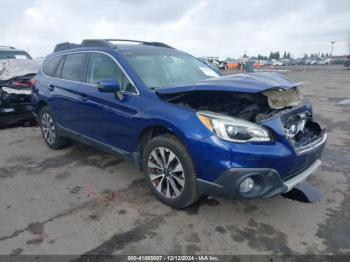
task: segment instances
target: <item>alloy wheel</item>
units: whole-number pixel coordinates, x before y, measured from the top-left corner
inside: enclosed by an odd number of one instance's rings
[[[148,160],[148,172],[151,182],[158,192],[167,198],[176,198],[180,196],[184,189],[185,183],[185,176],[183,167],[178,157],[170,149],[163,147],[156,147],[150,154]]]
[[[42,116],[41,122],[41,126],[45,139],[49,144],[53,144],[55,140],[56,133],[55,130],[55,126],[52,118],[49,113],[45,112]]]

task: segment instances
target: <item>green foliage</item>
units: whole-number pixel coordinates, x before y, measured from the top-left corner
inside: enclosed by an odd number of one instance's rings
[[[281,58],[280,53],[281,52],[277,51],[275,52],[270,52],[269,58],[270,60],[273,59],[279,60]]]

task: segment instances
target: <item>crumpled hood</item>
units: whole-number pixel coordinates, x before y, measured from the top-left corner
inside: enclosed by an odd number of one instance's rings
[[[283,75],[277,73],[263,72],[258,73],[240,74],[225,76],[204,80],[190,86],[184,86],[165,88],[158,89],[157,92],[159,94],[171,94],[187,92],[200,91],[225,91],[232,92],[253,93],[257,93],[265,91],[276,88],[287,90],[298,85],[299,84],[290,80]]]
[[[40,68],[40,64],[37,62],[33,60],[27,59],[2,59],[4,60],[0,60],[0,79],[1,81],[5,81],[10,79],[16,77],[22,76],[30,74],[36,74]]]

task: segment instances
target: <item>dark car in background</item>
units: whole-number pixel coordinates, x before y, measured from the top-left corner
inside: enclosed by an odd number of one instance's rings
[[[24,121],[34,121],[31,111],[30,96],[31,98],[31,89],[33,84],[32,79],[36,74],[40,66],[26,51],[17,49],[9,46],[0,46],[0,128],[4,127],[8,125]]]

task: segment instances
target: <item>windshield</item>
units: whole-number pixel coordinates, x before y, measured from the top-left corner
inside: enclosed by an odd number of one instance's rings
[[[157,89],[167,87],[171,87],[194,84],[195,83],[202,80],[215,77],[219,77],[218,73],[197,59],[189,55],[181,53],[172,53],[161,54],[157,53],[143,54],[139,54],[129,53],[124,55],[132,67],[145,84],[147,86],[152,89]]]
[[[0,51],[0,59],[32,59],[29,54],[23,51]]]

